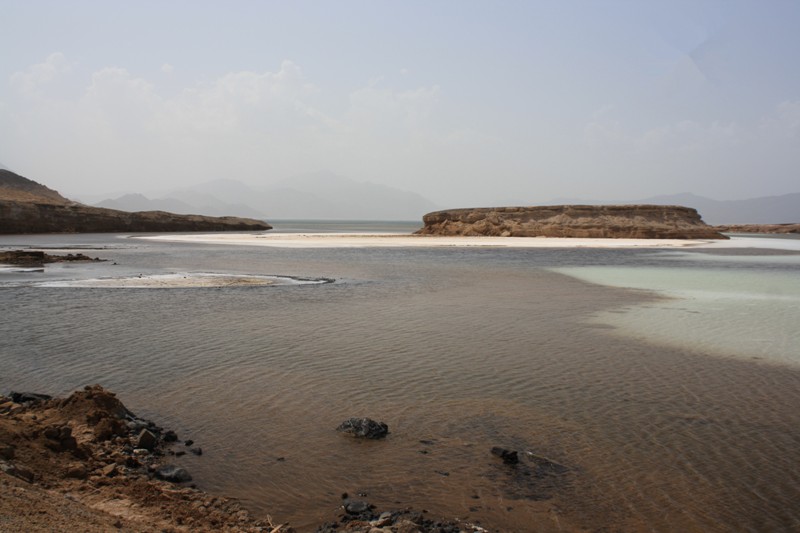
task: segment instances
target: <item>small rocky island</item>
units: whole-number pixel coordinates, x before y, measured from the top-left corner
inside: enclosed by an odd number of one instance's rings
[[[50,188],[7,170],[0,168],[0,234],[61,233],[147,232],[231,231],[261,231],[271,229],[271,225],[259,220],[236,217],[215,217],[196,215],[181,215],[161,211],[129,212],[93,207],[69,200]]]
[[[429,213],[423,216],[424,227],[415,233],[421,235],[468,236],[539,237],[657,239],[728,239],[714,228],[705,224],[696,209],[679,206],[645,205],[560,205],[551,206],[477,208],[455,209]]]

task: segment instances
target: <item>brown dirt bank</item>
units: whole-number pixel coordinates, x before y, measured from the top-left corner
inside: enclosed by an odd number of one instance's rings
[[[679,206],[645,205],[562,205],[556,206],[505,207],[456,209],[429,213],[423,217],[424,227],[415,233],[425,235],[454,235],[477,236],[602,238],[669,239],[728,239],[723,235],[704,223],[695,209]]]
[[[200,448],[190,448],[192,441],[179,442],[174,433],[135,416],[109,391],[95,384],[60,400],[25,392],[0,397],[0,531],[74,531],[97,532],[113,531],[150,532],[209,531],[286,533],[293,530],[288,524],[274,525],[269,518],[257,520],[235,500],[213,496],[187,484],[192,479],[171,462],[188,451],[203,454]],[[385,532],[436,532],[485,531],[479,527],[432,520],[423,514],[407,510],[381,513],[365,502],[344,498],[339,517],[318,527],[318,531]]]

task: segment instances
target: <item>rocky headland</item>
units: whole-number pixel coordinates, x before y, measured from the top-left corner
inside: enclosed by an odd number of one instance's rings
[[[160,211],[129,212],[88,206],[69,200],[48,187],[4,169],[0,169],[0,234],[59,233],[149,232],[244,231],[259,231],[271,229],[271,225],[259,220],[236,217],[214,217],[198,215],[181,215]]]
[[[791,224],[748,224],[726,225],[718,225],[714,227],[717,231],[727,233],[769,234],[800,234],[800,223],[795,223]]]
[[[424,227],[415,233],[420,235],[533,237],[610,238],[651,239],[723,239],[727,238],[714,228],[705,224],[695,209],[679,206],[643,205],[562,205],[552,206],[478,208],[454,209],[429,213],[423,216]]]

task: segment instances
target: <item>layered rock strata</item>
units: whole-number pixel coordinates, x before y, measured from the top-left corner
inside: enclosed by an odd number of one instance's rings
[[[705,224],[695,209],[679,206],[642,205],[561,205],[553,206],[479,208],[458,209],[439,211],[427,214],[423,217],[424,227],[415,233],[422,235],[532,237],[612,238],[661,239],[723,239],[727,238],[712,227]]]

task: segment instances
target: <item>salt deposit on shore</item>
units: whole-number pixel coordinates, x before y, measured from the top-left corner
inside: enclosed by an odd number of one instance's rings
[[[226,287],[240,287],[278,285],[288,285],[308,283],[323,283],[330,280],[320,279],[297,279],[288,277],[202,273],[181,273],[177,274],[151,275],[141,275],[129,277],[117,277],[71,280],[64,280],[38,283],[37,285],[43,287],[75,287],[118,288],[203,288]]]
[[[253,234],[194,234],[142,236],[137,238],[160,241],[262,246],[289,248],[349,248],[372,247],[491,247],[524,248],[667,248],[695,246],[709,244],[713,241],[701,240],[658,239],[599,239],[524,237],[482,237],[460,236],[452,237],[366,233],[345,233]]]

